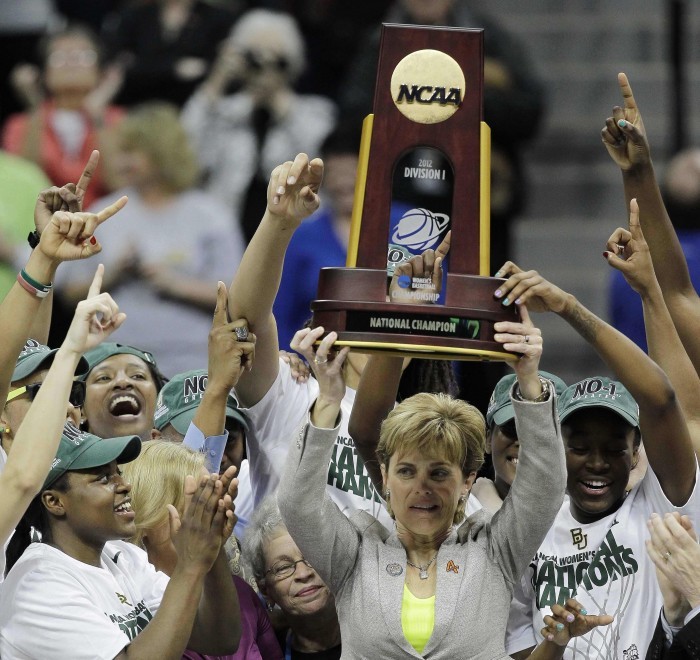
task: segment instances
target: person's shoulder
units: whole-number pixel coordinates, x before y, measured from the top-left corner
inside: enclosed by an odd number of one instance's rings
[[[61,582],[67,584],[73,580],[76,570],[80,568],[80,563],[56,548],[44,543],[31,543],[11,569],[2,585],[3,603],[11,598],[10,594],[16,594],[33,592],[36,588],[47,587],[52,582]]]
[[[53,560],[60,561],[63,554],[53,547],[43,543],[31,543],[24,551],[13,567],[8,576],[9,577],[12,572],[21,568],[24,571],[31,570],[36,566],[42,566]]]
[[[383,543],[388,539],[391,534],[389,530],[381,524],[377,518],[365,511],[358,510],[349,517],[349,520],[357,530],[364,540],[370,542]]]

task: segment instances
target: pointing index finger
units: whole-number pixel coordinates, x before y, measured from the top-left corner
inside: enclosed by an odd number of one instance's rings
[[[104,270],[104,264],[99,264],[96,271],[91,284],[88,291],[87,298],[91,298],[96,296],[100,294],[103,280]]]
[[[81,206],[88,188],[91,180],[96,170],[99,160],[100,155],[98,150],[93,150],[89,158],[78,182],[76,188],[76,194],[80,201]]]
[[[217,284],[217,300],[214,315],[214,324],[218,326],[220,325],[224,325],[229,322],[228,317],[228,294],[226,286],[221,280]]]
[[[641,226],[639,220],[639,207],[636,198],[633,198],[630,202],[629,229],[631,235],[633,239],[640,239],[642,236]]]
[[[123,196],[117,200],[117,201],[103,209],[103,210],[96,214],[97,221],[97,225],[102,224],[106,220],[113,216],[125,206],[128,200],[128,196]]]
[[[618,73],[618,82],[624,101],[625,110],[632,110],[637,111],[637,105],[629,82],[625,73]]]
[[[449,252],[451,243],[451,231],[452,230],[448,231],[443,240],[440,244],[435,251],[435,256],[444,259]]]

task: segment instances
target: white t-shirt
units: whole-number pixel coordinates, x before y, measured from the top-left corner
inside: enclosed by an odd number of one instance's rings
[[[46,544],[33,542],[12,569],[0,589],[0,656],[5,660],[19,659],[64,660],[112,660],[143,630],[159,608],[169,578],[149,564],[146,553],[132,544],[120,541],[105,543],[100,568],[83,563]]]
[[[569,660],[607,659],[612,660],[643,660],[654,632],[662,602],[653,563],[646,554],[645,541],[649,536],[645,523],[653,512],[660,514],[676,511],[689,516],[696,526],[700,517],[700,488],[697,484],[700,476],[696,467],[696,485],[687,503],[677,508],[667,500],[653,471],[649,468],[644,478],[630,493],[617,511],[593,523],[583,524],[573,518],[567,496],[538,552],[515,589],[506,636],[506,651],[510,654],[536,645],[543,641],[540,631],[544,626],[543,617],[551,612],[552,604],[563,604],[568,597],[575,597],[590,614],[608,614],[615,617],[612,624],[594,629],[586,635],[571,640],[563,656]]]
[[[251,483],[255,505],[276,489],[288,453],[289,443],[295,440],[295,433],[306,419],[309,410],[319,393],[319,385],[313,377],[303,384],[295,383],[289,366],[280,359],[278,376],[272,386],[260,401],[245,411],[250,421],[251,431],[247,435]],[[348,432],[348,422],[357,391],[348,387],[341,405],[342,418],[339,433],[336,439],[327,477],[327,492],[343,513],[349,516],[360,509],[376,517],[387,529],[393,529],[393,523],[376,491]]]

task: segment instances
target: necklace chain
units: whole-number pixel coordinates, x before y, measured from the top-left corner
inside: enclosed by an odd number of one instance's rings
[[[429,562],[425,565],[417,565],[406,559],[407,564],[419,570],[419,576],[421,580],[426,580],[428,577],[428,570],[430,566],[434,563],[439,553],[436,553]]]

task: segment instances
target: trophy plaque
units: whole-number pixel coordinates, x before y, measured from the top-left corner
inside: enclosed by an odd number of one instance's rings
[[[504,280],[488,277],[490,238],[490,130],[483,120],[483,30],[392,25],[384,24],[382,31],[373,113],[364,119],[346,268],[322,268],[316,298],[311,304],[313,324],[338,333],[336,344],[362,352],[386,351],[412,357],[472,360],[511,360],[516,358],[493,339],[495,321],[520,319],[514,306],[505,307],[492,294]],[[451,241],[449,253],[443,264],[442,284],[436,287],[429,277],[398,275],[392,278],[394,269],[413,256],[438,249],[450,231]]]

